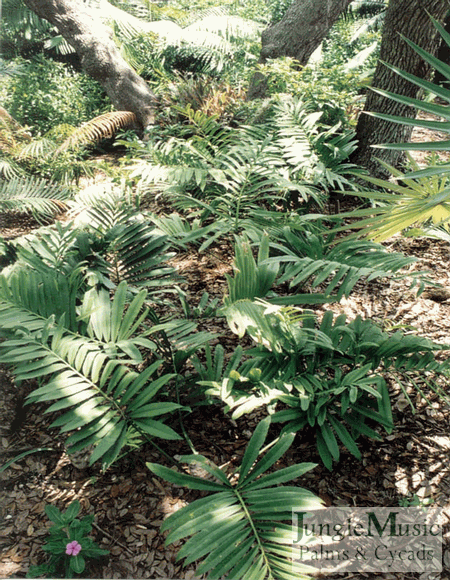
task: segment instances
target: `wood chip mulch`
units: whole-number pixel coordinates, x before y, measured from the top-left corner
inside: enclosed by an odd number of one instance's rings
[[[43,506],[50,503],[63,509],[74,499],[80,500],[84,514],[96,514],[93,538],[104,548],[110,550],[110,556],[90,567],[88,578],[195,578],[195,567],[182,568],[176,560],[177,546],[164,547],[164,537],[159,531],[161,523],[168,514],[197,497],[194,492],[166,483],[153,476],[144,465],[148,461],[164,463],[163,459],[148,445],[123,459],[103,474],[96,466],[74,465],[66,454],[63,437],[48,427],[52,419],[39,407],[23,410],[23,399],[36,385],[16,385],[7,369],[1,368],[0,379],[3,405],[0,410],[0,437],[2,462],[32,448],[51,448],[20,460],[0,475],[0,577],[24,577],[29,566],[42,561],[42,547],[48,526]],[[358,461],[344,451],[341,461],[331,473],[321,466],[310,434],[300,433],[293,449],[282,460],[286,463],[312,461],[319,463],[317,468],[303,477],[299,484],[320,495],[327,505],[376,506],[395,506],[416,494],[420,499],[430,498],[444,509],[448,523],[450,519],[450,413],[444,402],[431,394],[431,407],[416,397],[418,411],[414,415],[397,388],[392,384],[396,429],[380,443],[367,440],[361,442],[364,460]],[[332,310],[345,312],[350,320],[359,314],[377,321],[389,328],[396,326],[414,331],[439,343],[448,343],[450,339],[450,264],[448,244],[423,238],[411,240],[400,238],[391,242],[391,249],[419,257],[419,263],[413,268],[432,272],[434,281],[443,285],[439,290],[429,286],[419,298],[406,280],[374,282],[368,285],[360,284],[351,297],[331,306]],[[197,450],[219,465],[231,467],[238,462],[260,417],[253,415],[234,422],[217,407],[198,407],[183,420]],[[203,288],[205,278],[212,277],[212,283],[223,284],[223,272],[214,271],[215,256],[203,257],[205,268],[187,268],[190,277],[198,276],[199,291]],[[166,442],[163,447],[172,456],[191,452],[184,443]],[[450,550],[450,528],[446,527],[445,550],[448,563]],[[362,578],[378,578],[372,574],[357,574],[343,577]],[[391,574],[382,578],[414,578],[418,576]],[[449,580],[450,576],[446,570],[440,578]]]
[[[181,544],[165,546],[160,526],[166,516],[196,498],[196,493],[165,482],[153,476],[145,465],[147,461],[165,463],[164,459],[150,446],[145,446],[116,463],[105,473],[82,462],[72,462],[65,451],[64,439],[57,430],[48,427],[52,420],[43,407],[23,408],[24,397],[37,385],[29,384],[16,385],[8,370],[0,367],[0,446],[2,463],[27,450],[46,447],[50,450],[26,456],[0,475],[0,578],[24,578],[30,565],[43,562],[42,548],[49,524],[44,512],[45,504],[52,504],[64,510],[75,498],[81,502],[82,515],[96,514],[92,537],[101,547],[110,551],[110,556],[90,566],[84,577],[91,578],[159,578],[196,579],[195,566],[182,567],[175,557]],[[439,579],[450,580],[450,415],[448,405],[432,393],[427,392],[432,405],[427,405],[408,387],[409,394],[415,400],[417,411],[413,414],[398,386],[391,382],[396,429],[381,442],[362,440],[360,446],[364,457],[360,462],[344,450],[339,464],[330,473],[320,464],[310,432],[299,433],[294,445],[280,463],[280,467],[297,462],[313,461],[319,464],[317,468],[303,476],[298,484],[321,496],[327,506],[399,506],[416,496],[422,500],[430,499],[444,510],[444,569]],[[390,241],[390,249],[419,257],[415,270],[428,270],[441,288],[428,287],[419,297],[406,280],[377,281],[359,285],[350,297],[330,307],[336,312],[345,312],[350,320],[358,315],[375,320],[388,330],[396,327],[414,332],[443,344],[450,344],[450,260],[448,243],[423,238],[411,239],[399,238]],[[240,460],[253,430],[261,417],[258,413],[233,421],[216,406],[200,406],[184,417],[184,425],[197,451],[230,471]],[[204,290],[218,296],[222,294],[230,264],[209,251],[195,266],[188,255],[178,257],[178,265],[189,280],[189,289],[199,298]],[[404,580],[419,578],[419,574],[393,573],[379,575],[360,572],[327,577],[381,580]],[[1,223],[0,232],[8,238],[22,234],[34,224]],[[184,442],[162,442],[161,446],[172,456],[191,452]],[[228,346],[236,340],[218,321],[213,329],[223,333]]]

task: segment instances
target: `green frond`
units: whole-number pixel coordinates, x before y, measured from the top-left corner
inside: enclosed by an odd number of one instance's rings
[[[70,188],[48,183],[47,181],[31,177],[25,178],[19,177],[0,183],[0,211],[17,213],[26,212],[30,212],[37,220],[50,218],[55,214],[67,208],[67,201],[72,197],[72,191]]]
[[[82,236],[73,226],[72,221],[66,224],[56,221],[54,225],[47,227],[42,227],[30,234],[19,238],[14,243],[17,255],[17,260],[13,270],[26,269],[30,268],[38,272],[50,275],[53,271],[64,275],[68,278],[81,267],[83,258],[80,254],[79,242]]]
[[[235,258],[233,266],[234,272],[234,277],[226,275],[228,286],[229,294],[225,299],[225,305],[244,299],[264,298],[270,290],[278,274],[278,266],[275,264],[262,264],[269,258],[269,238],[267,234],[264,234],[261,239],[261,243],[258,254],[258,263],[254,259],[250,243],[244,238],[238,239],[235,248]]]
[[[223,370],[223,363],[215,367],[210,355],[205,380],[200,381],[201,387],[209,387],[205,393],[220,398],[234,419],[263,406],[271,410],[273,422],[284,423],[284,432],[296,432],[308,425],[315,430],[318,453],[327,468],[332,469],[333,461],[339,460],[342,445],[357,458],[361,457],[356,440],[361,436],[378,439],[380,435],[370,424],[377,424],[389,433],[394,428],[389,393],[380,366],[387,372],[409,383],[425,373],[433,390],[444,400],[449,400],[436,379],[448,374],[448,361],[441,363],[436,360],[435,352],[450,348],[419,337],[398,332],[391,335],[384,332],[371,321],[359,318],[347,323],[345,315],[336,316],[330,311],[325,312],[319,326],[312,312],[278,306],[262,301],[241,300],[227,306],[224,312],[231,330],[242,336],[246,333],[257,343],[247,359],[237,358],[233,367]],[[284,406],[284,410],[275,410],[280,403]]]
[[[444,105],[429,101],[412,98],[376,88],[372,88],[372,90],[400,104],[411,106],[419,110],[430,113],[445,120],[440,121],[417,119],[408,119],[403,117],[386,115],[372,112],[367,114],[396,123],[423,127],[448,133],[450,132],[448,105]],[[407,72],[388,63],[382,63],[400,77],[422,89],[428,95],[436,96],[450,104],[450,91],[447,86],[441,86]],[[440,72],[446,79],[450,80],[450,66],[408,39],[403,37],[404,41],[435,70]],[[378,145],[379,148],[410,150],[449,150],[449,141],[441,141],[439,142],[407,143],[395,144],[391,143]],[[444,41],[450,45],[449,34],[442,25],[433,18],[431,18],[435,27]]]
[[[306,231],[300,232],[286,227],[279,238],[279,242],[272,244],[272,248],[279,255],[268,259],[267,264],[276,264],[282,268],[282,275],[278,278],[278,283],[289,282],[290,287],[303,286],[308,283],[314,289],[326,283],[323,293],[325,297],[332,297],[338,301],[344,296],[348,296],[359,281],[363,279],[369,281],[379,278],[389,277],[417,261],[400,253],[389,253],[381,245],[369,242],[344,241],[331,246],[320,232],[315,233]]]
[[[184,211],[195,208],[202,222],[212,216],[229,221],[229,231],[239,232],[239,221],[247,218],[263,206],[274,207],[285,202],[286,195],[297,194],[303,196],[308,189],[309,197],[319,200],[320,196],[302,183],[290,180],[279,154],[279,149],[275,145],[273,134],[268,133],[266,128],[241,128],[225,130],[203,113],[189,113],[195,126],[196,134],[185,139],[172,138],[163,142],[157,137],[150,144],[147,156],[152,164],[143,163],[133,172],[132,177],[139,178],[144,186],[156,184],[177,210]]]
[[[364,192],[357,194],[378,203],[375,207],[368,209],[356,210],[352,213],[352,217],[363,218],[345,227],[360,230],[360,234],[377,242],[381,242],[402,231],[413,226],[426,226],[430,225],[447,228],[450,220],[450,184],[447,167],[439,165],[435,156],[427,169],[417,171],[419,167],[410,160],[410,166],[413,172],[402,172],[384,164],[387,169],[393,174],[395,180],[387,181],[367,176],[360,176],[379,189],[375,191]],[[395,193],[383,193],[379,188]],[[350,214],[340,214],[344,218]],[[344,228],[336,228],[336,232]]]
[[[55,152],[56,148],[56,144],[53,140],[46,138],[42,138],[40,139],[35,139],[20,148],[18,155],[18,160],[37,159],[42,158],[47,156]]]
[[[0,300],[2,304],[3,315],[2,329],[23,328],[30,332],[36,327],[39,328],[43,321],[52,316],[59,318],[64,317],[67,328],[76,329],[76,304],[78,287],[77,272],[71,278],[48,271],[44,273],[23,269],[12,273],[8,278],[2,275],[0,277],[1,288],[0,293]]]
[[[138,287],[157,288],[171,284],[176,280],[176,269],[166,264],[174,254],[166,252],[170,246],[166,237],[155,234],[152,227],[148,224],[142,223],[133,223],[126,225],[118,225],[110,229],[104,239],[110,248],[109,267],[112,279],[116,284],[125,279],[131,286]]]
[[[272,127],[275,132],[275,143],[278,148],[279,154],[285,161],[292,181],[317,186],[326,191],[341,190],[354,187],[348,177],[351,170],[356,171],[356,166],[345,161],[356,148],[357,144],[353,131],[343,131],[339,124],[333,127],[324,128],[319,121],[323,113],[314,111],[310,103],[291,97],[278,101],[274,106],[275,115]],[[308,196],[303,195],[305,202],[311,198],[320,205],[322,201],[318,194],[311,190]]]
[[[157,464],[147,463],[148,468],[157,475],[176,484],[209,491],[211,495],[195,501],[170,516],[164,522],[161,529],[169,532],[166,542],[170,543],[191,536],[179,551],[178,559],[185,558],[185,565],[203,559],[196,574],[206,574],[213,580],[225,577],[249,580],[253,578],[279,580],[306,579],[310,569],[295,562],[292,523],[292,509],[312,510],[321,508],[321,500],[303,488],[291,486],[276,486],[298,477],[313,468],[315,464],[301,464],[280,470],[270,475],[263,476],[292,443],[293,435],[285,435],[256,463],[267,435],[270,419],[266,418],[259,423],[247,447],[240,469],[241,474],[237,485],[232,486],[222,471],[202,456],[185,456],[180,460],[187,463],[198,462],[216,478],[214,482],[176,472]]]
[[[138,347],[157,349],[155,344],[135,332],[148,313],[142,309],[147,293],[142,292],[126,305],[127,286],[122,282],[111,303],[107,291],[92,289],[85,297],[80,313],[83,324],[76,318],[71,327],[68,312],[76,312],[76,304],[67,304],[67,296],[74,297],[66,287],[57,286],[56,279],[46,279],[41,275],[14,276],[9,280],[0,277],[0,326],[10,332],[0,346],[0,362],[12,365],[18,380],[40,378],[45,382],[28,397],[28,403],[55,401],[46,412],[64,412],[53,421],[52,426],[61,428],[61,432],[74,432],[68,439],[69,450],[74,451],[95,445],[90,463],[101,460],[105,468],[115,460],[126,443],[128,432],[133,429],[148,438],[180,439],[174,431],[157,418],[181,407],[177,403],[158,403],[157,394],[175,375],[159,373],[162,361],[157,361],[139,373],[130,368],[130,364],[141,364],[143,360]],[[57,321],[55,317],[59,306],[65,309]],[[47,318],[49,309],[53,313]]]
[[[1,178],[7,181],[10,181],[16,178],[23,177],[25,174],[25,172],[20,165],[16,163],[14,159],[4,156],[0,155],[0,178]]]

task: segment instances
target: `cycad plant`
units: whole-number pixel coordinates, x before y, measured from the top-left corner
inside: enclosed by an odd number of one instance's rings
[[[267,265],[271,264],[280,268],[278,280],[279,284],[287,282],[291,288],[307,288],[314,292],[314,297],[321,294],[328,299],[338,301],[343,297],[348,297],[358,282],[365,280],[369,282],[378,279],[397,277],[411,277],[413,284],[419,282],[421,290],[425,282],[422,272],[408,273],[407,268],[417,260],[395,252],[388,252],[382,245],[371,242],[340,239],[336,240],[328,228],[318,220],[315,222],[303,223],[302,227],[286,226],[274,233],[275,240],[271,245],[271,257],[267,259]]]
[[[222,126],[215,116],[210,117],[187,106],[184,111],[187,123],[183,128],[183,136],[162,137],[159,133],[152,136],[148,145],[133,149],[133,153],[142,159],[134,170],[132,177],[138,179],[141,190],[161,191],[177,210],[185,213],[194,211],[204,226],[212,220],[226,232],[237,233],[247,228],[255,215],[262,210],[278,211],[289,208],[304,210],[312,203],[322,207],[328,192],[353,187],[346,176],[351,166],[345,161],[355,146],[351,132],[341,132],[339,127],[322,127],[319,123],[320,114],[313,113],[307,103],[288,98],[273,105],[272,117],[263,124],[234,128]]]
[[[27,400],[28,404],[53,402],[46,412],[59,412],[52,426],[61,428],[61,433],[71,433],[67,441],[69,452],[96,446],[91,455],[91,463],[101,459],[104,469],[115,461],[130,438],[137,433],[145,439],[157,438],[170,439],[181,438],[159,419],[181,407],[177,404],[156,398],[158,393],[175,375],[158,372],[163,361],[157,360],[140,373],[130,368],[144,362],[139,346],[155,351],[155,344],[136,332],[148,313],[143,309],[147,291],[142,291],[127,305],[127,283],[120,283],[112,303],[106,290],[92,290],[87,292],[74,320],[76,301],[77,280],[26,273],[23,271],[8,278],[2,276],[0,292],[2,334],[7,337],[0,346],[0,362],[12,365],[17,380],[39,379],[43,385],[33,391]]]
[[[290,178],[294,181],[300,181],[327,193],[354,187],[349,177],[351,172],[358,172],[357,168],[347,161],[352,152],[356,149],[357,145],[354,134],[351,130],[343,130],[340,124],[330,127],[322,125],[320,120],[323,115],[323,111],[317,111],[313,102],[303,101],[297,98],[284,97],[274,104],[273,128],[275,132],[275,140],[281,157],[285,160],[289,173]]]
[[[170,531],[165,542],[170,543],[191,536],[178,553],[177,559],[185,558],[184,565],[203,559],[196,574],[208,574],[208,578],[218,580],[224,577],[242,580],[288,580],[299,579],[306,580],[311,569],[295,560],[294,531],[292,525],[292,509],[313,510],[322,508],[322,501],[310,492],[295,485],[287,486],[281,485],[299,477],[313,468],[316,464],[302,463],[267,473],[293,443],[294,434],[285,434],[273,444],[265,447],[270,449],[258,460],[269,430],[270,418],[265,418],[256,428],[244,454],[236,481],[229,479],[224,471],[201,455],[182,456],[180,462],[191,464],[195,463],[202,467],[209,480],[174,471],[158,464],[148,463],[148,468],[155,474],[170,482],[196,490],[207,491],[209,495],[191,503],[166,519],[161,527],[162,531]]]
[[[0,212],[15,213],[30,212],[36,220],[44,221],[67,209],[67,203],[73,195],[73,190],[68,187],[55,184],[51,185],[46,181],[41,179],[30,177],[13,177],[12,179],[0,182]]]
[[[251,231],[253,244],[245,236],[236,237],[233,276],[227,275],[228,293],[224,300],[226,306],[241,300],[267,299],[273,304],[301,304],[310,305],[336,301],[340,301],[343,296],[348,297],[358,282],[394,277],[401,278],[411,277],[413,285],[418,283],[421,292],[427,280],[423,272],[410,273],[404,270],[417,260],[399,253],[388,252],[381,245],[366,241],[359,242],[342,240],[333,244],[334,237],[323,224],[299,220],[296,224],[291,222],[291,226],[276,227],[268,232]],[[288,282],[290,289],[296,289],[295,293],[280,296],[275,293],[276,287]],[[253,245],[258,246],[257,260],[253,255]]]
[[[124,204],[111,217],[105,204],[100,202],[95,209],[90,230],[78,230],[72,223],[44,228],[14,243],[3,244],[3,254],[11,263],[0,275],[0,325],[3,339],[0,349],[0,361],[13,367],[17,380],[38,379],[39,385],[28,398],[28,403],[53,403],[47,411],[58,414],[52,424],[68,435],[69,452],[94,447],[90,462],[101,460],[105,468],[117,459],[126,444],[137,440],[178,439],[176,432],[164,423],[164,419],[182,405],[171,401],[166,388],[189,357],[205,342],[214,337],[208,333],[196,333],[195,321],[160,321],[153,309],[154,292],[174,282],[174,270],[165,263],[168,258],[165,237],[153,233],[152,225],[138,222]],[[154,290],[151,295],[141,286]]]
[[[225,313],[231,330],[241,336],[247,333],[256,344],[245,361],[236,355],[232,366],[212,373],[213,365],[209,364],[209,371],[203,374],[207,380],[199,383],[208,388],[207,393],[221,399],[236,418],[264,405],[273,413],[272,421],[285,423],[284,430],[296,432],[308,427],[314,430],[319,456],[330,470],[334,460],[339,460],[341,444],[357,458],[362,458],[356,440],[362,435],[378,439],[381,435],[374,429],[378,425],[390,432],[393,427],[390,398],[383,374],[391,372],[399,378],[399,383],[414,382],[414,377],[427,372],[437,376],[448,372],[448,362],[437,363],[433,352],[449,348],[420,337],[404,335],[399,331],[390,336],[371,321],[359,318],[347,323],[345,315],[336,316],[330,311],[326,312],[318,325],[312,312],[284,306],[277,306],[264,301],[241,298],[225,307]],[[430,378],[431,387],[442,397],[446,397],[435,380]]]
[[[193,129],[196,133],[188,139],[174,138],[162,143],[158,137],[150,144],[146,160],[133,172],[133,177],[138,177],[142,188],[156,184],[164,189],[163,195],[168,198],[175,208],[182,211],[195,210],[203,222],[213,217],[227,220],[229,231],[239,230],[241,220],[262,207],[275,208],[282,203],[287,191],[296,191],[305,196],[304,188],[290,180],[283,169],[271,136],[264,129],[252,128],[227,129],[220,126],[215,119],[198,112],[188,112],[194,122]],[[316,193],[312,189],[309,194]]]

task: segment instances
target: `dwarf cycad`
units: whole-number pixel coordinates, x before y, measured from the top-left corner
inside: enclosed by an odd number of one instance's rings
[[[410,276],[413,281],[422,277],[423,272],[409,273],[400,271],[415,263],[416,259],[397,252],[389,252],[379,244],[366,241],[361,242],[344,240],[333,244],[333,235],[318,224],[310,224],[301,230],[291,227],[284,227],[278,235],[275,243],[271,244],[272,253],[277,254],[267,260],[267,264],[280,267],[279,283],[289,282],[291,288],[309,284],[313,290],[322,288],[322,296],[338,301],[344,296],[348,297],[356,284],[362,280],[370,281],[382,278]],[[309,303],[312,304],[314,295]]]
[[[294,532],[292,524],[292,510],[313,510],[322,508],[322,501],[312,493],[300,487],[280,485],[299,477],[316,466],[311,463],[296,464],[270,473],[266,473],[292,444],[294,435],[284,434],[261,459],[257,460],[266,439],[271,419],[266,417],[256,428],[246,450],[239,469],[239,478],[233,485],[224,472],[201,455],[183,456],[181,462],[199,464],[212,477],[214,481],[179,473],[158,464],[146,463],[150,470],[167,481],[193,489],[211,492],[208,496],[197,500],[168,517],[162,525],[162,531],[169,531],[166,541],[170,543],[191,536],[178,553],[178,559],[185,558],[185,565],[203,559],[196,574],[207,574],[211,580],[217,580],[224,577],[242,580],[295,580],[308,578],[307,573],[313,570],[295,560]]]
[[[400,333],[387,334],[371,321],[359,318],[347,323],[345,314],[335,317],[331,311],[326,312],[318,325],[313,312],[278,306],[259,300],[242,299],[226,306],[224,312],[232,331],[242,336],[246,333],[255,341],[257,347],[248,352],[251,356],[227,370],[217,380],[218,373],[208,373],[200,385],[208,387],[207,394],[221,398],[234,418],[266,405],[273,414],[272,421],[284,423],[286,431],[299,431],[308,426],[315,431],[318,452],[325,465],[331,470],[333,461],[340,458],[339,445],[343,445],[357,458],[362,457],[356,441],[361,435],[379,439],[380,435],[375,428],[378,424],[389,433],[393,428],[390,397],[384,375],[388,373],[397,380],[406,394],[405,383],[417,387],[420,395],[424,396],[423,391],[417,383],[419,378],[426,381],[427,386],[442,398],[449,399],[440,387],[438,378],[448,375],[448,363],[435,360],[435,352],[450,347],[436,344],[424,338]]]
[[[54,184],[50,184],[44,180],[31,177],[16,177],[8,181],[4,181],[0,185],[0,211],[17,213],[24,212],[30,212],[37,220],[44,220],[49,218],[61,211],[67,209],[66,203],[72,196],[72,189]]]
[[[44,309],[46,303],[54,308],[64,300],[64,294],[56,292],[52,281],[36,273],[33,280],[37,284],[30,288],[22,275],[22,283],[28,290],[24,291],[20,284],[1,276],[0,299],[0,326],[6,330],[7,338],[0,345],[0,362],[13,365],[17,381],[28,379],[43,379],[45,383],[28,396],[27,403],[40,403],[53,402],[46,412],[58,412],[59,416],[53,421],[52,426],[61,428],[61,432],[73,432],[67,441],[69,452],[96,445],[91,457],[91,464],[100,458],[105,468],[117,459],[129,436],[138,433],[145,438],[179,439],[178,435],[159,418],[181,407],[175,403],[161,401],[156,395],[175,375],[160,372],[162,361],[157,360],[140,373],[131,367],[144,362],[139,347],[155,350],[156,344],[136,332],[148,313],[144,306],[147,293],[142,291],[127,305],[127,286],[125,282],[119,284],[112,302],[107,291],[93,289],[87,294],[75,317],[68,315],[74,304],[65,304],[68,310],[57,318]],[[66,318],[73,321],[73,327],[65,324]]]

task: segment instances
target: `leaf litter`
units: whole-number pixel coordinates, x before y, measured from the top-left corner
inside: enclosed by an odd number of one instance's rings
[[[165,578],[197,580],[194,565],[184,568],[175,560],[181,542],[166,547],[159,529],[165,517],[198,497],[198,493],[158,480],[145,467],[146,462],[165,462],[148,444],[116,463],[104,474],[97,466],[71,460],[66,452],[63,439],[55,429],[48,429],[52,419],[38,405],[24,412],[23,399],[35,387],[31,384],[16,385],[6,367],[0,367],[0,387],[3,404],[0,409],[0,450],[2,464],[21,453],[37,448],[49,448],[53,450],[28,455],[0,474],[0,578],[24,578],[30,565],[43,562],[42,548],[49,524],[44,512],[45,505],[50,503],[62,509],[75,499],[81,501],[82,515],[95,514],[93,538],[101,547],[110,551],[110,556],[90,565],[84,578]],[[313,438],[308,430],[299,433],[296,443],[278,463],[279,468],[295,463],[309,461],[318,462],[318,467],[303,476],[299,484],[322,497],[326,506],[397,507],[418,499],[442,507],[444,516],[444,568],[439,580],[450,580],[450,415],[448,405],[432,393],[427,392],[431,405],[419,399],[415,390],[407,386],[408,394],[416,404],[416,413],[412,411],[401,389],[391,379],[390,383],[396,428],[380,442],[361,440],[362,459],[358,461],[345,450],[331,473],[320,463]],[[367,284],[359,283],[351,295],[340,303],[317,308],[317,313],[328,308],[345,313],[350,320],[358,315],[372,319],[388,330],[398,327],[443,344],[450,342],[450,251],[447,243],[422,237],[413,239],[396,237],[387,244],[388,248],[419,258],[413,269],[428,271],[441,288],[428,287],[419,297],[406,280],[379,280]],[[184,418],[184,425],[197,451],[230,472],[241,459],[249,437],[264,413],[258,411],[234,422],[217,407],[199,406]],[[190,295],[199,299],[205,290],[213,297],[222,296],[225,285],[224,274],[230,271],[231,257],[224,246],[222,255],[180,255],[175,260],[186,278]],[[327,575],[328,579],[407,580],[426,577],[411,573],[374,574],[361,572]],[[0,223],[0,234],[11,239],[37,226],[24,216]],[[167,441],[158,443],[172,456],[190,453],[185,442]],[[213,318],[210,329],[205,319],[202,329],[226,333],[225,325]],[[238,343],[229,333],[219,340],[229,349]]]

